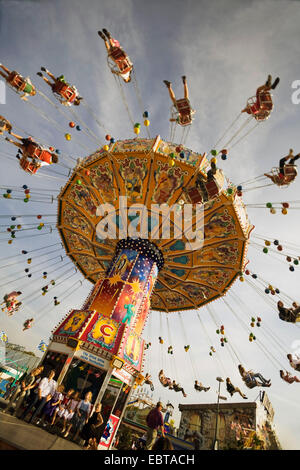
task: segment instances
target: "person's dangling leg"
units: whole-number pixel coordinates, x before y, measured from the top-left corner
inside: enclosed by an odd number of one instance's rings
[[[0,64],[0,67],[9,75],[11,72],[7,67],[2,64]],[[4,74],[0,72],[3,77],[6,78],[6,74],[5,76]]]
[[[270,75],[268,75],[268,78],[265,84],[266,87],[270,88],[272,83],[272,76]]]
[[[10,139],[7,137],[5,137],[5,140],[11,143],[17,147],[21,149],[22,149],[22,144],[14,141],[15,140]]]
[[[44,67],[41,67],[41,69],[44,73],[45,71],[49,77],[52,78],[53,81],[56,82],[56,77],[48,70]],[[48,81],[47,83],[49,83]]]
[[[105,29],[101,30],[103,31],[98,31],[99,36],[104,40],[106,48],[108,52],[110,51],[113,46],[114,48],[114,43],[110,33]],[[107,40],[108,37],[108,42]]]
[[[182,76],[182,80],[184,85],[184,97],[185,99],[189,99],[189,94],[186,78],[186,76]]]
[[[22,141],[23,137],[12,132],[10,134],[14,137],[21,141]],[[16,300],[15,298],[14,300]]]
[[[300,157],[300,153],[298,154],[292,158],[290,159],[289,164],[293,165],[297,159],[298,160]]]
[[[280,79],[281,78],[277,77],[274,82],[270,87],[271,89],[275,89],[277,86],[280,80]]]
[[[253,377],[257,378],[264,384],[266,384],[270,382],[270,380],[266,380],[260,373],[255,373],[257,374],[253,374]]]
[[[51,88],[53,84],[52,84],[48,78],[44,76],[41,72],[37,72],[37,75],[41,77]]]
[[[280,159],[279,164],[279,169],[281,174],[284,174],[284,168],[287,158],[288,157],[284,157]]]
[[[174,105],[176,105],[176,98],[173,90],[171,86],[171,82],[170,82],[166,80],[164,80],[164,82],[168,89],[169,93],[169,95]]]
[[[246,398],[245,393],[244,395],[238,387],[236,387],[235,390],[235,392],[239,393],[240,396],[245,399]]]

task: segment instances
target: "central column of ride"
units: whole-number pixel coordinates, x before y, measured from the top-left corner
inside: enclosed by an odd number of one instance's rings
[[[60,350],[64,354],[63,359],[64,363],[58,380],[67,388],[74,387],[80,390],[83,399],[87,391],[91,391],[94,403],[101,402],[103,422],[105,426],[98,448],[103,449],[111,448],[113,438],[122,419],[130,394],[130,390],[144,380],[142,373],[143,367],[144,345],[142,333],[150,309],[150,297],[159,271],[164,265],[163,255],[156,245],[145,239],[133,239],[127,238],[119,241],[116,246],[115,253],[105,276],[95,284],[82,309],[70,311],[53,334],[53,340],[49,346],[48,353],[51,357],[52,351]]]

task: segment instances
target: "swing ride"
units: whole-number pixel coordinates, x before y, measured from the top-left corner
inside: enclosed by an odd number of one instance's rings
[[[36,228],[44,234],[59,233],[60,242],[20,253],[40,258],[53,252],[54,269],[43,272],[43,280],[52,274],[46,286],[39,287],[15,306],[5,305],[10,315],[28,303],[55,289],[79,271],[83,275],[59,298],[54,296],[54,308],[62,303],[86,281],[94,286],[81,309],[72,309],[54,329],[50,345],[40,342],[39,349],[45,351],[44,362],[58,349],[62,355],[58,383],[66,383],[78,361],[92,365],[106,374],[94,398],[104,399],[109,382],[113,377],[123,381],[123,393],[144,383],[154,389],[150,374],[143,375],[146,351],[154,347],[154,343],[144,341],[142,334],[151,311],[177,313],[185,336],[184,354],[190,355],[191,349],[182,318],[183,312],[205,307],[213,320],[221,347],[226,348],[239,368],[246,387],[270,386],[270,381],[262,382],[252,379],[242,366],[240,358],[227,331],[210,303],[220,299],[245,331],[250,342],[256,343],[277,367],[286,368],[269,351],[252,329],[261,326],[262,319],[252,313],[237,295],[230,294],[234,302],[229,305],[225,297],[237,279],[246,283],[266,299],[273,309],[276,295],[290,303],[293,299],[248,269],[247,255],[249,246],[266,254],[274,253],[281,261],[289,262],[289,270],[294,271],[300,259],[296,253],[297,247],[284,242],[284,249],[279,241],[254,233],[247,211],[259,207],[268,209],[273,215],[279,207],[284,215],[298,201],[258,204],[244,204],[243,195],[268,178],[278,186],[287,186],[295,179],[297,172],[295,165],[285,165],[285,174],[281,177],[278,168],[271,171],[272,177],[265,174],[249,181],[235,184],[229,181],[222,170],[217,167],[217,159],[226,160],[230,151],[273,113],[273,102],[269,90],[258,90],[256,97],[248,99],[247,104],[210,151],[200,153],[185,147],[191,126],[191,106],[187,97],[176,101],[171,113],[170,139],[166,140],[159,135],[152,137],[149,132],[149,113],[143,105],[133,64],[118,42],[104,29],[100,35],[106,44],[108,65],[114,76],[136,137],[120,140],[112,137],[85,99],[78,96],[77,89],[66,83],[63,76],[56,77],[46,69],[41,68],[54,82],[38,73],[59,97],[59,103],[32,85],[2,66],[9,84],[18,94],[37,95],[69,121],[69,133],[36,105],[33,97],[27,103],[69,140],[76,139],[82,155],[77,159],[53,147],[37,143],[23,133],[23,137],[14,135],[23,143],[22,156],[18,155],[20,167],[35,178],[39,177],[64,179],[64,183],[55,196],[28,186],[8,188],[2,196],[6,199],[21,199],[19,193],[24,190],[24,202],[35,201],[43,203],[56,202],[58,206],[56,231],[53,224],[56,214],[11,216],[12,225],[7,227],[10,246],[19,232]],[[126,88],[133,85],[148,137],[138,138],[142,124],[135,122],[126,98]],[[72,106],[77,101],[95,121],[105,138],[106,143],[86,123]],[[157,373],[162,387],[187,395],[178,382],[165,376],[164,367]],[[168,338],[159,335],[159,348],[168,350],[167,356],[174,356],[167,314]],[[202,331],[207,332],[209,356],[217,356],[216,344],[207,331],[201,315],[197,312]],[[37,318],[26,319],[23,330],[34,329],[45,313],[42,309]],[[91,153],[74,130],[83,134],[98,145]],[[17,127],[0,115],[1,135]],[[210,387],[204,387],[195,380],[195,391],[209,391]],[[40,171],[41,162],[48,164],[55,162],[47,172]],[[196,226],[195,215],[201,207],[201,227]],[[192,232],[200,243],[195,247],[189,240]],[[234,304],[248,316],[247,322],[235,310]],[[27,218],[31,222],[16,225],[16,218]],[[53,171],[53,167],[69,170],[68,175]],[[25,272],[28,277],[42,270],[32,271],[26,267]],[[123,415],[125,401],[118,411],[118,419]],[[278,345],[278,339],[272,331],[270,338]],[[187,207],[191,207],[189,217],[183,217]],[[192,364],[195,379],[201,377]],[[109,419],[116,416],[116,410],[111,409]],[[55,245],[54,251],[39,252]],[[67,266],[67,270],[58,275],[59,269]],[[166,217],[169,221],[168,233],[165,226]],[[109,218],[109,230],[103,230]],[[64,263],[57,268],[57,259]],[[182,234],[182,219],[186,225]],[[246,121],[244,112],[250,114]],[[23,280],[24,275],[13,282]]]

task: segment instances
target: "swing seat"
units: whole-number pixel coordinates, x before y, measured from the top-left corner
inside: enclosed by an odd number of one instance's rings
[[[117,62],[117,65],[120,71],[120,74],[123,75],[127,74],[128,73],[132,70],[132,65],[129,60],[130,59],[127,59],[121,62]]]
[[[59,94],[61,97],[65,98],[66,101],[71,103],[75,100],[76,96],[76,92],[74,90],[71,86],[60,81],[57,83],[56,83],[53,89],[53,92]]]
[[[186,98],[182,98],[184,99],[176,100],[176,104],[174,104],[172,115],[172,119],[176,116],[176,121],[182,126],[186,126],[191,124],[192,122],[192,109],[190,103],[190,101]]]
[[[297,169],[295,165],[290,164],[286,164],[284,167],[284,175],[289,178],[295,179],[295,178],[297,175]]]
[[[36,156],[36,150],[39,149],[39,145],[34,142],[30,143],[29,143],[26,149],[26,156],[33,158]]]
[[[284,168],[284,176],[282,177],[278,176],[280,175],[280,169],[277,167],[272,169],[271,171],[274,179],[274,183],[279,186],[286,186],[290,184],[290,183],[294,181],[297,175],[297,169],[295,165],[291,165],[287,164]]]
[[[18,89],[18,91],[23,91],[26,85],[26,83],[22,76],[16,72],[14,71],[12,72],[11,72],[7,80],[14,88]]]
[[[195,187],[193,188],[191,188],[187,189],[187,193],[190,199],[193,204],[196,203],[202,203],[203,199],[202,195],[199,189]]]
[[[260,105],[261,109],[270,111],[270,113],[273,109],[273,104],[271,94],[268,92],[263,92],[258,96],[260,97],[259,102],[260,100]]]
[[[130,60],[129,58],[124,51],[120,48],[113,48],[109,54],[108,57],[112,59],[116,65],[120,74],[125,74],[129,73],[132,69],[133,65]]]
[[[31,174],[35,174],[39,168],[39,165],[37,165],[33,162],[29,162],[26,158],[27,157],[22,157],[20,161],[19,162],[22,169],[27,172]]]
[[[127,58],[126,54],[121,48],[117,47],[113,47],[109,53],[109,57],[110,55],[114,61],[119,62],[117,61],[122,61]]]
[[[263,121],[268,119],[273,108],[273,104],[271,94],[267,92],[261,92],[258,97],[254,96],[248,99],[247,104],[248,110],[249,108],[248,114],[252,114],[254,118],[258,121]]]
[[[205,181],[205,185],[209,198],[213,198],[213,197],[218,195],[220,190],[216,181],[213,178],[213,180],[206,182]]]
[[[37,159],[41,161],[43,161],[49,164],[53,163],[52,162],[52,156],[50,152],[49,151],[42,148],[33,142],[31,145],[30,143],[26,151],[26,157],[29,157],[33,159]]]
[[[179,113],[183,115],[189,115],[191,112],[191,106],[189,100],[186,98],[182,98],[184,99],[176,100],[176,107]]]
[[[254,116],[257,121],[264,121],[268,119],[270,115],[270,112],[266,110],[261,110],[255,115]]]
[[[51,164],[52,162],[52,156],[50,152],[41,148],[37,147],[32,157],[44,162]]]
[[[252,382],[245,380],[244,381],[244,382],[247,387],[247,388],[251,389],[256,387],[257,385],[256,383],[251,381]]]

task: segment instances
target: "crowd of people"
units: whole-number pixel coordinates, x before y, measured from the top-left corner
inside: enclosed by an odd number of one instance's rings
[[[101,413],[101,403],[91,404],[92,392],[87,392],[82,399],[80,392],[73,389],[65,390],[64,384],[58,385],[55,379],[55,370],[51,370],[47,375],[43,375],[44,367],[40,366],[22,375],[13,386],[13,381],[8,382],[4,397],[8,402],[3,413],[8,413],[12,410],[12,415],[27,422],[41,427],[60,435],[60,437],[68,438],[79,444],[83,442],[84,449],[96,449],[103,432],[102,424],[103,420]]]

